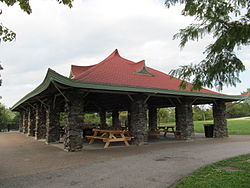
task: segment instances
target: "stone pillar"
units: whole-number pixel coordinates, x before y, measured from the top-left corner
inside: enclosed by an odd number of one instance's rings
[[[24,119],[23,121],[24,115],[23,117],[24,111],[20,111],[22,112],[19,112],[20,116],[19,123],[19,132],[23,132],[23,127]]]
[[[23,114],[23,133],[26,134],[28,133],[28,112],[26,109]]]
[[[148,115],[149,119],[149,129],[152,130],[156,130],[157,128],[157,108],[153,107],[150,107],[148,113],[149,111]]]
[[[127,119],[127,126],[130,133],[131,131],[131,110],[128,110]]]
[[[42,105],[37,105],[36,108],[36,125],[35,138],[38,139],[46,139],[46,111],[45,107]]]
[[[133,97],[134,101],[131,104],[131,126],[130,135],[134,137],[133,142],[137,145],[141,145],[147,142],[148,141],[147,124],[147,115],[146,113],[147,105],[144,103],[145,97],[139,95]]]
[[[35,136],[35,110],[32,106],[30,109],[29,107],[28,114],[28,136]]]
[[[182,103],[177,105],[175,110],[176,116],[176,130],[177,130],[181,131],[180,138],[181,139],[190,139],[194,134],[193,114],[192,111],[192,99],[188,98],[184,98],[181,102]]]
[[[113,110],[112,113],[112,126],[117,127],[121,126],[120,125],[119,118],[119,112],[117,110]]]
[[[83,132],[82,128],[83,124],[83,101],[81,97],[84,94],[79,92],[73,91],[69,91],[65,94],[70,101],[65,103],[65,132],[64,149],[71,152],[78,151],[82,149],[83,145]]]
[[[106,111],[104,109],[100,109],[99,113],[100,119],[100,123],[101,127],[106,127]]]
[[[55,107],[53,104],[53,100],[51,99],[49,99],[47,103],[48,105],[46,109],[46,143],[58,143],[60,140],[60,112],[58,109],[58,105],[57,107],[55,103]]]
[[[214,135],[217,139],[218,138],[228,137],[228,133],[227,122],[225,114],[226,110],[226,106],[224,101],[219,100],[214,103],[213,105],[213,109],[214,127]]]

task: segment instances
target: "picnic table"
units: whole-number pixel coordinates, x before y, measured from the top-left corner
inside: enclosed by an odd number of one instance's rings
[[[105,142],[104,148],[108,148],[111,141],[112,142],[125,142],[123,143],[127,146],[129,146],[129,145],[128,141],[132,139],[132,137],[126,136],[124,135],[128,132],[126,130],[122,130],[108,129],[93,129],[94,134],[92,135],[94,136],[86,136],[87,139],[91,139],[90,140],[89,144],[92,144],[96,138],[97,139],[102,140],[104,142]]]
[[[161,126],[157,128],[162,129],[164,130],[160,132],[164,132],[164,136],[166,136],[168,132],[169,133],[173,133],[176,138],[178,134],[179,136],[181,133],[181,131],[177,130],[175,130],[175,126],[171,126],[173,125],[169,126],[165,126],[167,127],[163,126]]]

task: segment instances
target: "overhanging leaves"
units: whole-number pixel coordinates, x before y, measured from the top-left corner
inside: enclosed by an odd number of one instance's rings
[[[249,11],[250,1],[244,0],[166,0],[165,3],[167,7],[178,3],[186,5],[182,11],[182,15],[187,16],[193,16],[197,23],[192,24],[185,28],[180,30],[174,37],[174,39],[180,39],[180,47],[183,48],[189,40],[197,40],[202,39],[205,35],[210,34],[216,39],[214,43],[208,46],[205,50],[206,58],[199,63],[186,66],[182,66],[179,68],[170,72],[171,76],[176,76],[184,80],[180,86],[182,88],[186,87],[186,82],[192,82],[194,90],[198,90],[204,87],[217,87],[220,91],[225,86],[236,86],[236,84],[240,82],[239,77],[239,73],[245,70],[244,64],[242,62],[236,55],[234,51],[236,47],[240,47],[245,45],[249,45],[250,41],[250,9]]]

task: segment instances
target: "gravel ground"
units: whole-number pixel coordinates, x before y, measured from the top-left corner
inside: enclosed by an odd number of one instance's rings
[[[52,145],[47,145],[43,142],[34,140],[36,139],[18,133],[0,133],[0,188],[27,188],[31,187],[42,188],[47,187],[58,188],[66,187],[117,188],[121,187],[128,188],[146,187],[153,188],[168,187],[183,177],[200,167],[214,162],[220,160],[242,154],[250,153],[250,136],[230,136],[230,138],[220,139],[196,139],[188,141],[165,142],[151,143],[140,147],[134,146],[125,147],[115,146],[105,149],[88,149],[81,152],[71,153],[65,152],[59,148]]]

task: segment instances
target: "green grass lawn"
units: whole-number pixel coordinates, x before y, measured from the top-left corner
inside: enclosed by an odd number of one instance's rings
[[[232,158],[215,163],[211,165],[206,166],[195,171],[191,174],[186,177],[170,188],[249,188],[250,186],[250,154],[247,155],[243,155],[238,157]]]
[[[228,119],[228,126],[229,134],[242,135],[249,135],[250,133],[250,120],[238,120]],[[214,123],[211,121],[195,121],[194,124],[195,128],[195,132],[200,133],[204,132],[204,128],[203,125],[205,124]]]
[[[250,135],[250,120],[240,120],[228,119],[228,126],[229,134],[242,135]],[[212,121],[194,121],[195,131],[195,132],[199,133],[203,133],[204,132],[204,128],[203,125],[206,124],[210,124],[214,122]],[[174,121],[173,123],[161,124],[161,126],[168,125],[175,125]]]

